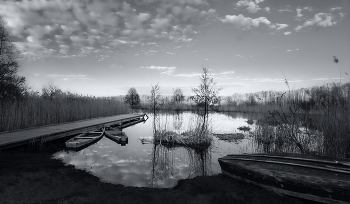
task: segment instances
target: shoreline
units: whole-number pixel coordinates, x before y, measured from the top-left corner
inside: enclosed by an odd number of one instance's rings
[[[23,148],[4,150],[0,151],[0,194],[1,198],[0,203],[111,203],[206,203],[282,203],[286,204],[291,203],[305,203],[307,202],[295,198],[279,195],[256,186],[247,184],[221,175],[205,176],[198,177],[191,179],[180,180],[176,186],[168,189],[162,188],[132,187],[107,183],[83,170],[76,169],[71,165],[65,166],[61,161],[51,158],[57,147],[40,150],[30,150]]]

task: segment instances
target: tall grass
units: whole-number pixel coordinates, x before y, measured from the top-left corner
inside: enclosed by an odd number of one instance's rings
[[[1,101],[0,112],[0,132],[33,127],[52,124],[76,121],[80,120],[126,113],[130,111],[129,109],[122,101],[112,97],[99,97],[81,96],[81,95],[65,93],[55,97],[48,98],[38,95],[32,94],[19,101]]]
[[[287,101],[284,104],[280,103],[278,107],[274,111],[269,111],[270,127],[263,126],[257,129],[256,135],[257,141],[261,143],[267,152],[274,151],[283,151],[305,153],[312,153],[342,158],[346,157],[350,157],[350,93],[349,84],[342,85],[334,83],[311,89],[308,93],[309,97],[307,101],[302,101],[291,98],[281,99]]]

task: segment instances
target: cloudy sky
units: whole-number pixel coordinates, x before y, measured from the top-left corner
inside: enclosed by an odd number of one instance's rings
[[[35,90],[40,90],[43,85],[51,83],[66,91],[99,96],[108,96],[125,94],[130,87],[135,87],[140,94],[148,94],[152,85],[159,83],[163,95],[170,95],[174,87],[181,87],[186,94],[190,94],[190,88],[199,85],[198,77],[203,66],[208,67],[218,86],[223,88],[220,95],[227,95],[268,90],[288,90],[284,82],[284,76],[288,80],[291,89],[320,85],[333,81],[339,82],[340,70],[343,82],[350,80],[346,73],[350,73],[350,39],[349,0],[343,0],[125,0],[31,0],[0,1],[0,13],[15,37],[14,41],[23,54],[21,61],[20,74],[26,76],[29,85]],[[333,55],[340,59],[338,64],[333,63]]]

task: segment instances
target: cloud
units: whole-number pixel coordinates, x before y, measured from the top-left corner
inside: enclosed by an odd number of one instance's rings
[[[68,54],[69,50],[69,46],[67,45],[59,45],[60,50],[58,51],[62,54],[66,54],[64,55]]]
[[[296,14],[295,19],[299,21],[302,20],[303,14],[301,12],[304,10],[310,11],[314,10],[310,7],[306,7],[300,8],[300,7],[296,9],[297,15]]]
[[[151,65],[153,66],[145,67],[143,66],[140,68],[145,69],[150,69],[163,70],[167,70],[172,69],[170,70],[175,69],[177,68],[175,67],[169,67],[155,66]]]
[[[198,77],[202,75],[201,73],[194,73],[190,74],[177,74],[173,76],[180,77]]]
[[[281,30],[288,27],[290,25],[286,24],[281,24],[277,23],[272,25],[269,27],[274,28],[279,31],[280,30]]]
[[[157,51],[153,50],[148,50],[145,54],[145,55],[150,56],[154,55]]]
[[[301,18],[303,15],[301,13],[302,9],[301,8],[297,8],[296,10],[297,14],[296,16],[297,18]]]
[[[264,78],[248,79],[244,79],[238,78],[238,80],[246,81],[250,81],[254,83],[285,83],[285,79],[276,79]],[[289,83],[301,82],[303,80],[288,80],[288,84]]]
[[[167,29],[170,25],[170,23],[171,19],[163,18],[159,18],[161,19],[153,19],[153,23],[151,25],[152,28],[158,30],[156,29],[161,30],[167,30]]]
[[[62,78],[61,80],[67,81],[70,80],[88,80],[95,81],[95,79],[91,78],[76,78],[70,77],[72,78]]]
[[[174,74],[172,73],[176,70],[174,69],[170,69],[163,72],[160,72],[160,74],[169,75]]]
[[[44,57],[56,50],[56,55],[61,56],[69,55],[73,56],[86,55],[88,50],[82,47],[94,47],[93,51],[90,54],[101,52],[101,50],[112,52],[117,51],[120,47],[131,46],[135,46],[151,42],[155,43],[160,40],[165,40],[182,43],[187,43],[192,42],[192,36],[198,34],[197,27],[205,25],[217,19],[215,10],[211,8],[207,0],[150,0],[136,3],[128,0],[124,1],[107,0],[101,1],[87,1],[35,0],[29,1],[26,0],[22,1],[10,1],[0,2],[0,12],[4,17],[5,21],[18,39],[18,44],[21,44],[20,48],[25,56],[33,56]],[[71,48],[68,53],[64,46],[59,45],[65,45]]]
[[[341,7],[333,7],[335,8],[331,8],[330,11],[332,12],[336,10],[341,10]]]
[[[87,75],[80,74],[76,75],[66,75],[50,74],[52,75],[47,75],[47,76],[56,78],[60,78],[60,79],[65,81],[72,80],[96,80],[92,78],[88,78]]]
[[[51,74],[46,76],[53,77],[59,77],[74,78],[83,78],[87,76],[82,74],[74,75],[61,75],[55,74]]]
[[[299,51],[299,48],[294,49],[296,50],[288,49],[287,48],[286,52]]]
[[[287,9],[281,9],[277,10],[281,13],[284,12],[294,12],[290,9],[286,8]]]
[[[233,15],[226,15],[224,19],[221,19],[222,22],[232,24],[237,26],[242,27],[245,29],[249,29],[252,27],[259,27],[260,24],[270,25],[271,23],[266,17],[262,17],[256,18],[245,17],[241,14],[237,15],[239,16]]]
[[[173,73],[176,69],[176,67],[169,67],[155,66],[151,65],[153,66],[146,67],[142,66],[141,69],[148,69],[162,71],[158,74],[165,75],[172,75]]]
[[[306,21],[305,21],[303,25],[299,25],[294,29],[297,31],[298,31],[304,28],[314,26],[326,27],[334,25],[338,22],[335,21],[335,17],[332,14],[328,13],[318,13],[314,15],[314,17]]]
[[[284,35],[289,35],[293,32],[290,31],[286,31],[288,32],[284,32]]]
[[[259,3],[263,2],[265,0],[241,0],[236,3],[237,8],[238,7],[246,7],[247,10],[251,13],[255,13],[260,10],[261,10],[260,5],[259,7]]]
[[[226,71],[228,72],[223,72],[219,73],[220,75],[233,74],[234,74],[234,71]]]
[[[123,66],[118,64],[118,63],[111,65],[111,68],[123,68]]]
[[[198,77],[202,75],[202,73],[193,73],[189,74],[179,74],[173,76],[180,77]],[[225,71],[227,72],[216,73],[212,73],[209,75],[213,76],[218,76],[223,75],[223,76],[231,74],[234,74],[234,71]],[[216,77],[216,79],[223,79],[223,78],[218,78]],[[228,79],[229,78],[225,78],[224,79]]]
[[[327,81],[331,79],[327,78],[317,78],[315,79],[311,79],[314,80],[318,80]]]
[[[276,24],[277,26],[277,30],[281,30],[288,27],[288,24]]]

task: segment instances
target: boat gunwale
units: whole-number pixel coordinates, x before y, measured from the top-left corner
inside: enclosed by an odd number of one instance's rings
[[[339,173],[350,174],[350,169],[339,169],[329,168],[318,166],[314,166],[302,164],[286,162],[275,161],[269,160],[261,160],[245,158],[241,158],[235,157],[237,158],[232,157],[228,158],[224,157],[219,159],[226,160],[235,160],[248,161],[257,162],[270,163],[282,165],[296,166],[300,167],[309,168],[320,170],[336,172]]]
[[[237,157],[241,156],[258,157],[277,158],[289,160],[307,161],[310,162],[321,163],[328,164],[339,165],[343,166],[350,167],[350,163],[346,163],[349,162],[343,159],[343,161],[339,160],[340,159],[332,161],[331,159],[322,160],[318,159],[313,159],[297,157],[284,156],[276,155],[257,154],[250,154],[248,155],[244,154],[238,155],[240,154],[230,154],[226,156],[229,157]]]

